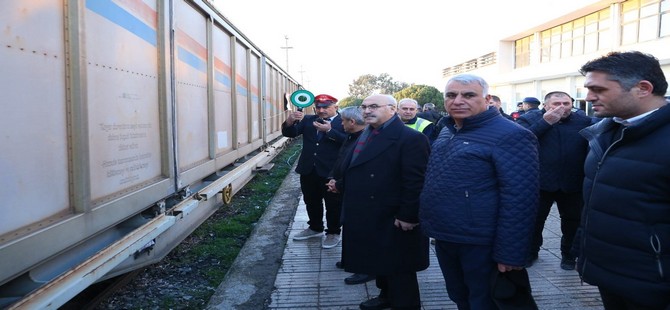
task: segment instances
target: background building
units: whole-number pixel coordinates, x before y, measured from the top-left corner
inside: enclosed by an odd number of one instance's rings
[[[584,78],[577,70],[587,61],[599,57],[612,51],[623,51],[636,50],[655,55],[660,61],[666,77],[670,77],[670,0],[605,0],[595,2],[578,10],[499,41],[497,50],[457,65],[443,69],[444,82],[454,75],[467,72],[484,77],[491,85],[490,93],[498,95],[503,101],[505,111],[512,111],[516,109],[516,103],[526,96],[533,96],[541,100],[549,91],[562,90],[567,92],[577,99],[575,106],[590,111],[585,101],[580,99],[585,97],[586,90],[583,86]]]

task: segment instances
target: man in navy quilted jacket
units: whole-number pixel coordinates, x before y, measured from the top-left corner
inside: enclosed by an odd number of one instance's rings
[[[587,142],[578,132],[592,124],[591,118],[585,115],[572,112],[574,99],[567,93],[560,91],[554,91],[544,95],[544,109],[529,111],[516,120],[518,124],[530,130],[537,136],[539,143],[540,171],[540,200],[531,249],[528,267],[537,259],[543,240],[542,234],[544,225],[552,206],[555,202],[560,215],[562,237],[560,248],[562,257],[560,267],[565,270],[573,270],[575,266],[575,257],[570,254],[575,233],[579,225],[583,202],[582,196],[583,172],[583,166],[588,147]]]
[[[528,255],[538,205],[539,183],[538,143],[535,135],[527,129],[505,119],[497,109],[488,105],[490,99],[487,82],[480,77],[463,73],[452,78],[446,84],[444,105],[447,112],[447,126],[443,128],[433,145],[426,173],[426,179],[420,199],[420,225],[426,235],[435,239],[436,254],[444,277],[449,298],[456,303],[459,309],[497,309],[490,293],[490,278],[497,271],[504,272],[523,269]]]

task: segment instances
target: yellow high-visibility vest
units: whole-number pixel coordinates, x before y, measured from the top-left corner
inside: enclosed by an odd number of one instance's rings
[[[417,117],[417,119],[415,123],[413,124],[404,124],[408,127],[411,128],[420,132],[423,132],[424,129],[432,123],[432,122],[429,121],[425,119]]]

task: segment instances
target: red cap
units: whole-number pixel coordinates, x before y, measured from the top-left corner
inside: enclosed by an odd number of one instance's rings
[[[337,99],[329,95],[325,94],[320,94],[314,97],[315,106],[318,107],[326,107],[332,104],[333,104],[337,103]]]

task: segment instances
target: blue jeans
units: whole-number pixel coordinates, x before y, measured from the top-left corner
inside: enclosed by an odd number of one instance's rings
[[[497,269],[497,264],[492,260],[493,250],[492,246],[462,244],[436,240],[435,249],[439,264],[446,284],[446,288],[450,299],[457,304],[458,310],[480,310],[497,309],[491,296],[490,280],[493,272]]]

